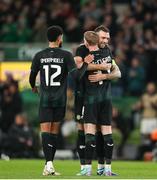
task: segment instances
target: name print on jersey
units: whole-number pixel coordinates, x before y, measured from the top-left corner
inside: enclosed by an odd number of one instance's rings
[[[100,64],[104,62],[109,63],[113,62],[112,61],[112,60],[111,56],[107,56],[107,57],[99,59],[96,59],[98,60],[91,62],[94,64]]]
[[[40,61],[42,63],[53,63],[51,62],[56,63],[63,63],[63,58],[41,58]]]

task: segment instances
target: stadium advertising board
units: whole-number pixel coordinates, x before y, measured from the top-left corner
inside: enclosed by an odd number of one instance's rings
[[[14,79],[19,81],[19,86],[21,91],[22,90],[30,88],[29,81],[28,82],[29,78],[29,77],[31,62],[0,62],[0,79],[3,81],[5,81],[7,76],[7,74],[12,74],[14,78]]]

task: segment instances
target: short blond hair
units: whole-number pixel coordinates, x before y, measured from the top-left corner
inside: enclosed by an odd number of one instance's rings
[[[99,41],[99,36],[93,31],[87,31],[84,33],[84,37],[87,42],[90,46],[95,45],[97,45]]]

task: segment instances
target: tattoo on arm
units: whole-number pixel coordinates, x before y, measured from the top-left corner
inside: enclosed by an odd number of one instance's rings
[[[114,79],[121,78],[121,73],[119,67],[115,64],[113,65],[112,65],[111,69],[111,73],[109,74],[107,74],[107,79],[111,80]]]

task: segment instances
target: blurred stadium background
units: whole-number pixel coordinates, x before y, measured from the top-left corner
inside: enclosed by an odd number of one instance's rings
[[[113,107],[113,127],[115,146],[114,159],[147,160],[157,160],[157,148],[156,144],[157,138],[156,130],[157,126],[153,126],[150,132],[145,134],[141,132],[140,128],[143,117],[147,119],[148,123],[151,118],[155,119],[157,125],[157,96],[155,87],[157,82],[157,0],[79,0],[1,0],[0,3],[0,150],[1,158],[7,160],[10,158],[42,158],[39,129],[38,116],[38,104],[39,100],[38,95],[32,94],[28,81],[31,60],[35,53],[47,46],[46,35],[45,37],[47,27],[51,25],[61,25],[65,32],[63,48],[69,50],[74,53],[77,46],[82,42],[83,32],[89,30],[93,30],[98,26],[102,24],[109,28],[111,36],[110,46],[116,61],[122,73],[122,78],[112,82]],[[67,112],[63,124],[62,122],[59,138],[58,149],[56,157],[64,159],[69,158],[77,159],[76,149],[76,130],[73,113],[74,109],[73,102],[74,98],[73,94],[74,84],[69,76]],[[147,94],[147,98],[143,98],[145,94]],[[141,104],[141,98],[143,99]]]

